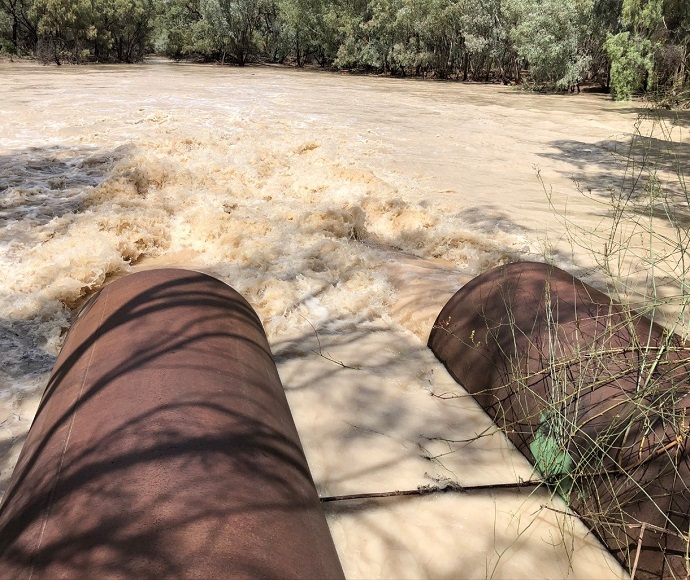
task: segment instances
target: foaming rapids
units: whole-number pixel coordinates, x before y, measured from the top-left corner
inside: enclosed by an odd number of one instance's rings
[[[2,257],[6,268],[0,303],[8,331],[20,324],[30,339],[25,371],[56,355],[75,308],[110,277],[127,271],[139,263],[153,266],[183,252],[194,252],[193,265],[226,281],[243,293],[260,312],[270,334],[327,323],[340,327],[390,318],[390,306],[395,290],[381,264],[412,257],[427,259],[441,258],[469,275],[507,260],[514,250],[506,240],[482,240],[457,219],[444,215],[430,203],[405,202],[396,189],[367,170],[346,167],[325,153],[317,140],[268,143],[263,127],[245,121],[234,136],[187,137],[182,134],[108,150],[84,150],[57,147],[29,150],[0,166],[2,198]]]

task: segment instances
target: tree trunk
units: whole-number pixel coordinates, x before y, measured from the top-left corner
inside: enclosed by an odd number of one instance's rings
[[[12,43],[14,50],[15,53],[18,52],[18,21],[16,17],[17,16],[13,16],[12,31]]]
[[[484,67],[485,59],[482,55],[478,62],[473,63],[471,70],[473,80],[479,80],[482,71]]]
[[[608,63],[606,75],[606,83],[605,87],[607,91],[610,91],[611,70],[611,62],[609,61]]]
[[[299,36],[300,35],[297,35],[295,40],[296,46],[296,56],[297,66],[301,68],[302,67],[304,66],[303,57],[300,45]]]
[[[62,64],[61,62],[59,44],[57,40],[58,39],[54,39],[54,60],[57,66],[59,66]]]

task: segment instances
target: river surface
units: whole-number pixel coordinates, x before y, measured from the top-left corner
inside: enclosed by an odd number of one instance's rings
[[[389,491],[449,480],[465,485],[530,479],[532,469],[500,434],[477,437],[492,432],[492,424],[470,397],[441,400],[431,393],[462,393],[424,344],[436,316],[451,294],[475,275],[509,260],[550,260],[596,283],[587,255],[570,252],[565,229],[550,205],[565,208],[575,222],[598,224],[605,217],[600,205],[578,193],[574,180],[602,197],[622,174],[615,155],[627,144],[638,112],[631,104],[615,104],[602,95],[545,96],[521,92],[507,87],[352,76],[265,67],[236,68],[155,62],[139,66],[44,67],[25,63],[0,63],[0,358],[0,493],[5,489],[65,333],[80,303],[109,280],[134,270],[169,265],[200,270],[220,278],[242,293],[262,317],[319,492],[323,495]],[[603,578],[625,574],[576,518],[559,514],[566,506],[543,491],[459,494],[327,504],[327,517],[348,578]]]

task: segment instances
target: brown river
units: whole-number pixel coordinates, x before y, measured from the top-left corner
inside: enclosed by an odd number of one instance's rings
[[[637,116],[636,106],[614,103],[602,95],[539,96],[507,87],[365,77],[267,67],[232,68],[155,62],[139,66],[44,67],[27,63],[0,63],[0,493],[5,489],[54,360],[77,307],[108,280],[134,270],[169,265],[200,270],[220,278],[242,293],[262,317],[320,495],[391,491],[451,480],[466,485],[528,480],[533,471],[470,398],[439,399],[430,394],[462,393],[424,344],[436,316],[451,294],[477,273],[510,260],[549,260],[596,283],[591,260],[582,249],[572,252],[565,229],[544,192],[577,223],[598,225],[606,216],[595,200],[581,197],[573,180],[602,197],[623,171],[615,155],[627,144]],[[559,500],[542,490],[433,495],[326,504],[328,521],[348,578],[621,578],[625,573]]]

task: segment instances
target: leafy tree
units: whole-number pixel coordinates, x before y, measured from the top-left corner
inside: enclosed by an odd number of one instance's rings
[[[346,68],[357,66],[366,66],[362,56],[366,49],[364,48],[368,42],[368,37],[365,24],[372,17],[366,1],[354,0],[344,0],[333,4],[330,12],[333,22],[338,34],[337,43],[337,53],[334,63],[337,67]]]
[[[297,66],[302,67],[310,56],[319,52],[319,31],[323,26],[324,8],[322,0],[278,0],[277,6],[277,15],[278,27],[284,43],[284,51],[287,53],[291,52],[295,57]]]
[[[399,14],[402,9],[402,0],[372,0],[363,13],[359,21],[356,14],[345,26],[348,32],[345,41],[338,52],[337,65],[358,65],[386,72],[391,70],[394,59],[394,47],[403,43],[407,40],[404,27],[401,23]],[[397,64],[393,63],[393,69]]]
[[[11,41],[12,33],[12,20],[8,14],[0,11],[0,55],[4,53],[16,53],[16,44]]]
[[[507,0],[508,10],[513,13],[517,24],[511,31],[511,36],[519,55],[529,63],[531,79],[535,84],[552,86],[558,89],[571,89],[580,83],[589,66],[592,57],[585,53],[586,35],[592,12],[592,4],[586,0]]]
[[[141,60],[150,43],[150,36],[156,8],[153,0],[35,0],[32,11],[37,23],[39,57],[45,60],[53,60],[59,64],[64,60],[78,62],[91,59],[130,62]]]
[[[38,37],[37,32],[37,25],[32,13],[32,0],[0,0],[0,12],[4,28],[3,32],[0,32],[0,38],[4,38],[11,44],[10,49],[12,53],[20,53],[23,51],[34,51]]]
[[[77,62],[82,60],[84,47],[88,44],[88,37],[91,32],[91,4],[86,0],[36,0],[32,9],[37,21],[38,43],[41,59],[46,60],[54,60],[58,65],[65,59]]]
[[[633,92],[642,88],[651,88],[653,82],[654,54],[658,49],[664,26],[664,0],[622,0],[621,19],[625,30],[615,35],[609,35],[604,45],[611,60],[611,90],[615,99],[623,100],[631,98]]]
[[[533,85],[564,90],[576,88],[584,80],[598,80],[610,87],[614,98],[628,98],[639,89],[654,89],[678,100],[690,98],[690,0],[0,0],[0,50],[15,52],[36,52],[45,60],[111,60],[132,62],[140,59],[150,47],[174,58],[229,59],[241,65],[254,58],[269,58],[279,63],[291,58],[300,67],[310,62],[341,67],[357,67],[386,73],[483,80],[522,81],[521,70],[528,68]]]
[[[439,78],[448,78],[457,67],[464,48],[464,37],[462,23],[462,18],[464,3],[460,1],[446,0],[431,0],[427,2],[415,2],[417,22],[416,29],[422,41],[424,52],[422,60],[423,65],[432,69]]]
[[[171,57],[177,60],[191,56],[197,52],[195,38],[198,34],[199,23],[203,19],[200,9],[200,0],[168,0],[161,5],[154,24],[154,47],[157,52]]]
[[[93,43],[93,52],[96,60],[112,58],[120,62],[134,62],[142,59],[151,41],[149,41],[156,10],[153,0],[92,0],[93,9],[91,26],[89,30],[89,37]]]
[[[201,12],[214,35],[224,55],[228,52],[240,66],[246,65],[247,60],[257,52],[257,33],[261,25],[261,17],[263,12],[267,10],[267,0],[201,0]]]
[[[323,9],[319,22],[319,26],[316,32],[315,48],[316,52],[314,56],[318,63],[322,66],[330,65],[335,61],[338,51],[343,39],[343,33],[341,25],[341,12],[339,2],[323,2]]]
[[[591,56],[590,75],[594,78],[598,78],[603,86],[608,89],[610,85],[610,75],[611,63],[605,44],[608,37],[620,33],[622,29],[621,13],[623,0],[594,0],[592,8],[591,24],[587,40],[586,53]]]
[[[611,68],[610,81],[612,96],[617,100],[629,100],[632,96],[633,92],[641,88],[645,77],[650,77],[652,70],[652,62],[649,57],[650,49],[650,41],[632,35],[628,31],[609,36],[605,45],[611,61]]]
[[[656,76],[654,80],[658,88],[672,92],[680,90],[684,84],[688,86],[690,79],[690,3],[686,0],[666,0],[663,5],[663,26],[657,26],[656,37],[657,41],[654,53],[655,68]]]
[[[471,67],[473,78],[489,81],[493,68],[497,69],[504,83],[514,70],[516,79],[520,78],[521,63],[513,46],[509,32],[514,23],[514,14],[506,10],[506,0],[466,0],[462,18],[462,26],[465,33],[465,43],[467,52],[463,66],[463,79],[467,80],[469,70]]]

